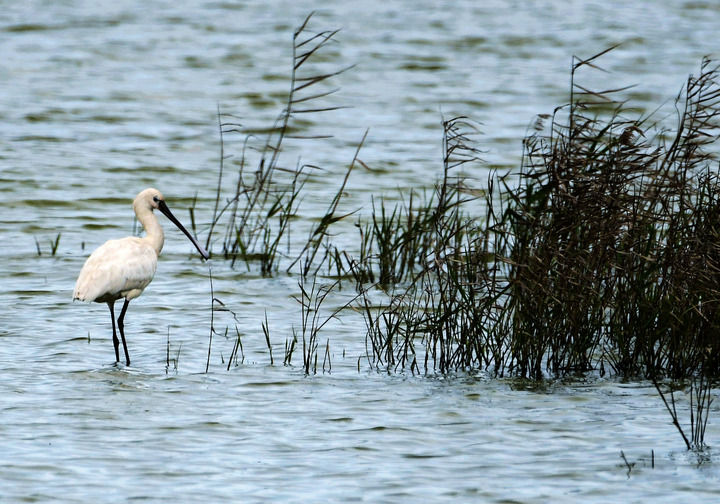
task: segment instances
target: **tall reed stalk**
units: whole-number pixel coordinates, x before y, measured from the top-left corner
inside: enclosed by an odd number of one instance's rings
[[[290,86],[285,106],[268,132],[263,144],[258,148],[253,145],[254,137],[244,132],[236,117],[227,115],[218,110],[218,122],[220,142],[220,161],[213,214],[206,239],[206,248],[212,251],[216,242],[216,231],[224,229],[221,245],[223,257],[234,266],[237,260],[244,261],[248,268],[257,261],[263,275],[271,275],[279,268],[280,245],[290,232],[290,222],[297,214],[302,202],[301,193],[310,175],[320,167],[314,165],[296,163],[295,168],[289,168],[280,161],[286,142],[292,139],[304,141],[328,138],[320,135],[301,135],[302,127],[299,117],[336,110],[339,106],[314,104],[338,91],[326,87],[328,81],[350,67],[326,72],[317,64],[318,54],[333,41],[338,31],[307,32],[312,13],[293,34]],[[353,160],[342,185],[330,207],[330,214],[313,233],[300,254],[309,253],[308,261],[312,262],[319,247],[317,238],[327,232],[327,226],[345,217],[336,213],[345,184],[354,164]],[[229,198],[225,186],[227,168],[225,162],[229,158],[226,135],[245,135],[237,164],[239,168]],[[258,149],[257,168],[248,174],[249,152]],[[296,264],[299,258],[290,263],[289,268]]]

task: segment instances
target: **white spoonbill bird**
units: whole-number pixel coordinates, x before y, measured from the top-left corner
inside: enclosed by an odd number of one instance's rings
[[[124,298],[124,302],[117,324],[122,340],[127,366],[131,365],[124,332],[124,317],[130,301],[139,296],[151,281],[157,268],[157,260],[164,243],[164,232],[152,210],[158,209],[188,237],[204,259],[209,259],[208,253],[174,216],[166,204],[163,196],[157,189],[149,188],[139,193],[133,203],[134,212],[147,234],[143,237],[129,237],[108,241],[94,251],[87,259],[78,277],[72,298],[89,302],[107,303],[111,314],[116,361],[119,362],[119,343],[116,332],[114,305],[116,300]]]

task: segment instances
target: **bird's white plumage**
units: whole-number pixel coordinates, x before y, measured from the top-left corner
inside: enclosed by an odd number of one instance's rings
[[[114,302],[124,297],[123,307],[117,320],[117,324],[122,340],[127,366],[131,364],[124,332],[124,318],[130,300],[138,297],[152,280],[156,271],[158,258],[164,243],[164,232],[152,210],[159,210],[184,233],[197,249],[203,258],[209,259],[208,253],[174,216],[167,206],[162,195],[157,189],[149,188],[138,194],[133,203],[135,214],[145,231],[145,237],[130,237],[108,241],[93,252],[86,261],[79,275],[72,298],[90,302],[107,303],[111,314],[113,329],[113,339],[116,361],[119,361],[119,341],[117,337],[114,314]]]
[[[113,302],[124,297],[128,301],[139,296],[151,281],[156,271],[158,256],[164,244],[164,233],[153,211],[164,200],[162,195],[157,189],[149,188],[138,194],[133,203],[135,213],[146,232],[146,236],[109,240],[93,252],[86,261],[78,277],[72,298],[90,302]]]
[[[94,251],[87,259],[76,282],[73,298],[88,302],[92,301],[103,302],[124,298],[129,300],[138,297],[151,281],[156,271],[158,257],[154,248],[145,239],[134,237],[129,237],[122,239],[110,240]]]

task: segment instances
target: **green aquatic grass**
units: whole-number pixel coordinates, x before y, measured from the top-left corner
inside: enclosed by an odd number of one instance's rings
[[[372,217],[372,227],[362,227],[361,261],[348,262],[358,285],[374,280],[389,293],[389,303],[377,312],[362,286],[360,310],[365,316],[370,361],[383,367],[416,369],[418,355],[422,355],[424,372],[485,369],[499,376],[510,375],[536,379],[594,372],[630,377],[719,375],[720,292],[717,287],[720,270],[720,183],[711,154],[718,130],[720,99],[717,68],[704,59],[699,76],[691,76],[677,102],[679,118],[674,133],[658,129],[648,117],[631,117],[625,104],[615,98],[620,89],[596,92],[576,84],[576,72],[595,66],[592,58],[574,62],[571,83],[571,102],[539,120],[551,122],[547,135],[541,125],[524,140],[523,164],[516,173],[491,176],[485,195],[485,218],[471,217],[464,212],[463,183],[452,176],[458,164],[448,162],[457,151],[464,152],[466,162],[475,161],[464,118],[446,121],[444,172],[432,198],[423,205],[429,209],[408,236],[402,223],[411,213],[400,206],[389,212],[383,206]],[[410,243],[424,243],[411,269],[393,274]]]
[[[285,341],[283,365],[290,366],[297,346],[301,348],[305,375],[318,373],[321,329],[351,306],[365,321],[366,362],[378,370],[429,374],[478,371],[539,382],[548,377],[585,376],[589,373],[652,380],[689,450],[702,451],[711,401],[710,389],[720,373],[720,184],[713,155],[720,128],[720,87],[718,67],[704,58],[698,76],[690,76],[675,102],[678,119],[674,129],[665,129],[620,98],[629,88],[594,90],[577,82],[579,73],[598,69],[596,60],[614,47],[586,59],[573,58],[568,103],[537,117],[523,141],[522,165],[516,170],[489,173],[486,186],[479,188],[465,178],[465,169],[482,161],[476,138],[480,127],[464,115],[442,120],[443,154],[439,179],[431,192],[410,191],[392,205],[383,196],[371,198],[371,215],[358,217],[356,246],[340,248],[333,243],[332,226],[356,213],[337,211],[350,176],[357,165],[372,171],[359,157],[366,131],[324,215],[316,220],[302,244],[290,244],[290,225],[302,204],[306,180],[318,167],[307,163],[288,170],[279,160],[286,139],[317,140],[324,137],[300,135],[306,125],[296,116],[337,109],[312,104],[336,90],[306,91],[347,70],[303,73],[338,31],[307,34],[308,16],[293,36],[293,65],[286,107],[266,134],[254,172],[247,174],[251,134],[218,109],[220,160],[214,207],[206,241],[207,250],[220,243],[223,256],[233,267],[239,259],[265,276],[276,275],[284,259],[286,272],[298,274],[300,322]],[[657,381],[690,379],[690,437],[686,435],[679,420],[672,388],[664,392]],[[225,134],[245,134],[232,195],[226,198]],[[350,282],[358,295],[328,314],[320,315],[326,298]],[[238,326],[226,369],[245,360]],[[274,359],[267,314],[261,325],[272,366]],[[326,338],[320,370],[331,372],[330,338]],[[212,294],[212,311],[231,311]],[[206,371],[216,328],[212,317]],[[189,214],[195,232],[194,202]],[[629,472],[633,466],[620,452]]]
[[[628,88],[595,91],[577,81],[580,73],[597,70],[597,60],[612,48],[586,59],[573,59],[568,103],[538,117],[523,142],[522,165],[510,173],[491,172],[484,188],[464,177],[467,168],[480,162],[479,126],[464,115],[443,120],[439,178],[433,190],[404,194],[391,206],[384,197],[373,197],[370,216],[358,216],[356,246],[339,248],[333,241],[332,227],[355,212],[339,212],[339,203],[355,165],[366,167],[359,157],[363,137],[324,215],[312,225],[304,242],[290,243],[290,226],[302,202],[308,175],[319,168],[309,164],[289,169],[278,161],[291,128],[304,113],[319,113],[337,108],[315,103],[336,90],[323,86],[341,71],[319,71],[312,63],[332,41],[338,31],[308,32],[309,16],[293,36],[293,66],[286,106],[260,147],[256,170],[247,174],[249,135],[233,165],[239,168],[230,197],[226,197],[225,135],[243,133],[237,120],[218,111],[221,156],[213,213],[206,241],[208,250],[221,245],[221,255],[234,266],[239,259],[265,276],[277,274],[281,263],[288,273],[300,275],[301,322],[299,332],[285,342],[284,364],[290,364],[295,345],[302,343],[304,372],[316,372],[319,350],[317,309],[330,291],[351,282],[358,293],[354,306],[366,322],[367,359],[374,367],[425,373],[480,369],[495,375],[536,379],[594,372],[625,377],[680,378],[702,374],[716,378],[720,373],[720,344],[715,336],[720,328],[720,294],[717,287],[720,270],[720,182],[713,163],[720,99],[717,67],[703,59],[699,75],[690,77],[676,101],[678,120],[673,129],[661,128],[652,116],[642,116],[621,98]],[[321,270],[336,281],[328,292],[321,287]]]

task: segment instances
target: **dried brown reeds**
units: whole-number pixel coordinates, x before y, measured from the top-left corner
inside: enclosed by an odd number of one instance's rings
[[[523,164],[516,173],[490,175],[484,192],[469,189],[462,172],[479,160],[480,152],[475,145],[476,124],[463,115],[443,121],[443,167],[433,192],[405,194],[392,208],[383,197],[373,198],[371,216],[357,218],[358,241],[354,251],[332,245],[329,227],[355,213],[339,212],[339,202],[355,165],[364,165],[358,156],[363,137],[324,216],[312,225],[303,244],[290,246],[289,224],[297,214],[308,173],[318,167],[302,164],[291,170],[279,163],[283,142],[294,134],[293,121],[299,114],[318,113],[338,108],[309,105],[335,90],[312,91],[340,71],[313,71],[312,60],[338,32],[307,33],[309,16],[294,34],[291,80],[287,103],[259,152],[257,167],[250,175],[245,170],[249,135],[244,142],[234,192],[223,200],[224,134],[242,132],[236,121],[218,113],[222,156],[215,205],[206,243],[211,251],[221,233],[222,256],[229,260],[259,265],[263,276],[275,273],[284,258],[287,271],[299,270],[305,372],[316,369],[318,341],[307,319],[315,287],[305,290],[308,276],[313,287],[323,265],[334,272],[338,288],[350,276],[358,292],[357,309],[365,318],[368,361],[380,368],[443,373],[459,370],[479,370],[534,379],[593,371],[627,377],[678,377],[720,375],[720,293],[717,288],[720,269],[720,184],[712,155],[719,127],[720,89],[717,66],[703,59],[698,76],[691,76],[677,99],[677,123],[673,129],[663,129],[616,98],[625,88],[596,91],[578,83],[579,71],[592,70],[605,51],[587,59],[573,59],[569,103],[538,119],[550,126],[533,130],[524,140]],[[470,215],[468,202],[483,194],[484,216]],[[286,341],[285,364],[290,362],[298,337]],[[287,252],[278,252],[282,238],[287,238]]]
[[[445,122],[445,167],[434,196],[419,212],[402,206],[372,214],[372,226],[363,228],[362,258],[351,265],[359,285],[378,278],[380,285],[405,280],[410,284],[394,290],[384,308],[375,309],[366,289],[362,298],[371,350],[368,357],[379,366],[416,368],[415,355],[423,354],[424,369],[445,372],[460,369],[481,369],[530,378],[609,370],[619,376],[690,376],[703,371],[717,377],[720,363],[718,271],[720,267],[720,183],[710,155],[719,130],[720,96],[717,67],[704,59],[699,76],[691,76],[677,101],[679,119],[674,132],[659,129],[646,117],[632,119],[626,106],[613,98],[619,90],[591,91],[575,83],[578,70],[594,65],[594,58],[573,62],[571,103],[552,114],[549,134],[532,133],[524,141],[523,165],[517,174],[491,176],[486,195],[486,218],[470,219],[463,212],[462,185],[452,178],[453,163],[447,161],[459,151],[476,159],[462,130],[464,118]]]
[[[462,173],[481,159],[474,138],[478,125],[463,115],[443,121],[443,154],[441,175],[432,192],[410,192],[391,207],[384,198],[372,198],[371,216],[357,218],[358,242],[354,250],[338,249],[331,241],[330,226],[356,212],[339,213],[339,203],[354,167],[366,165],[358,158],[368,132],[364,135],[324,216],[312,225],[302,246],[290,246],[289,226],[302,201],[301,193],[314,164],[285,168],[279,161],[285,139],[296,136],[291,122],[300,114],[324,112],[338,108],[308,105],[336,90],[307,91],[343,71],[304,72],[320,49],[331,42],[337,31],[307,34],[308,16],[293,36],[293,62],[287,104],[263,143],[255,171],[245,173],[250,136],[246,135],[233,194],[224,200],[225,134],[244,132],[237,122],[218,111],[221,155],[216,198],[205,248],[212,250],[215,230],[224,228],[221,255],[232,262],[259,263],[262,275],[274,275],[284,257],[288,273],[297,265],[301,323],[285,343],[283,365],[291,365],[295,347],[302,344],[304,374],[317,373],[320,347],[318,332],[352,303],[366,321],[366,360],[377,369],[418,373],[483,372],[533,379],[591,373],[652,379],[688,448],[702,449],[711,400],[710,388],[720,374],[720,181],[715,156],[720,128],[720,69],[708,59],[703,59],[698,76],[690,76],[676,100],[677,122],[672,129],[659,126],[652,116],[640,116],[618,97],[627,87],[598,91],[578,84],[578,72],[598,68],[595,61],[614,47],[586,59],[573,58],[569,103],[538,119],[524,142],[521,169],[509,174],[490,173],[485,190],[470,189]],[[671,388],[669,402],[657,381],[691,379],[691,438],[682,431]],[[321,317],[321,304],[350,277],[358,296]],[[238,329],[228,364],[244,357]],[[485,213],[479,218],[467,210],[480,193]],[[330,340],[326,341],[321,370],[331,370]],[[334,279],[331,283],[317,282],[323,265]],[[262,328],[273,363],[267,314]],[[213,297],[213,310],[227,310],[223,303]],[[279,243],[287,237],[287,252],[279,254]]]

